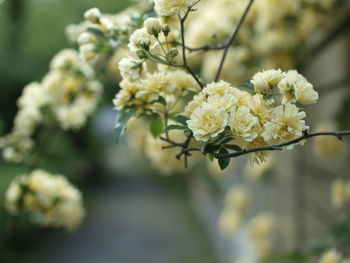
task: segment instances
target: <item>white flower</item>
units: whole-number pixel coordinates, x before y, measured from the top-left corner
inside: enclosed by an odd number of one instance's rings
[[[232,234],[238,230],[242,222],[242,217],[241,213],[233,209],[226,209],[220,214],[218,223],[219,229],[220,231],[223,236],[228,236]]]
[[[228,120],[228,115],[224,108],[218,109],[212,105],[207,103],[203,102],[200,107],[196,108],[191,115],[189,120],[187,122],[188,127],[192,130],[193,134],[196,139],[204,142],[209,140],[210,138],[214,138],[224,130],[227,124]]]
[[[77,107],[65,105],[61,105],[63,106],[59,106],[56,110],[56,114],[57,118],[60,123],[61,126],[64,130],[73,129],[73,130],[81,128],[85,123],[86,121],[86,116],[82,110],[83,109],[81,109]]]
[[[142,28],[134,31],[134,32],[130,37],[129,43],[128,46],[131,52],[136,52],[137,50],[144,49],[146,45],[149,49],[150,49],[154,48],[156,44],[156,41],[154,37],[147,32],[146,28]]]
[[[276,85],[285,77],[285,73],[283,72],[279,69],[278,70],[270,69],[272,70],[268,70],[256,73],[253,77],[251,81],[254,86],[256,93],[266,95],[270,94],[272,90],[272,86]]]
[[[96,52],[96,48],[94,44],[92,43],[86,43],[88,44],[81,45],[79,48],[79,57],[83,60],[87,61],[91,60],[95,58],[97,54]]]
[[[299,137],[303,134],[303,131],[308,130],[309,127],[305,125],[305,121],[303,120],[306,116],[305,112],[301,111],[293,104],[287,103],[287,104],[279,106],[273,109],[271,115],[271,121],[264,124],[265,130],[262,135],[267,142],[273,143],[280,142],[284,142]]]
[[[188,8],[195,4],[196,0],[154,0],[155,4],[155,10],[159,16],[164,16],[179,15],[177,14],[182,15],[186,12]]]
[[[58,69],[63,69],[77,65],[78,61],[78,54],[76,50],[72,49],[64,49],[62,50],[54,56],[50,63],[50,68],[51,70]]]
[[[340,263],[342,258],[342,256],[336,249],[332,249],[327,251],[322,255],[322,256],[319,262],[320,263]]]
[[[161,31],[161,25],[158,18],[154,18],[153,17],[146,19],[144,22],[144,26],[149,34],[157,36]]]
[[[136,60],[130,57],[126,57],[128,58],[123,58],[119,63],[119,68],[121,76],[126,79],[130,81],[132,81],[136,80],[140,78],[143,67],[143,66],[142,62]]]
[[[260,123],[258,118],[252,114],[248,108],[244,106],[240,106],[235,112],[232,112],[229,122],[229,125],[234,135],[241,137],[244,140],[248,142],[252,141],[258,136],[258,132],[260,127]]]
[[[318,93],[313,89],[313,85],[307,81],[304,77],[295,70],[289,70],[286,75],[284,79],[277,85],[280,91],[283,96],[282,103],[293,102],[298,102],[302,104],[312,104],[317,102],[318,98]]]
[[[84,18],[88,20],[93,23],[97,23],[101,17],[101,13],[99,9],[97,8],[90,8],[92,9],[88,9],[84,14]]]
[[[68,230],[73,230],[78,227],[85,215],[85,211],[82,205],[82,200],[81,193],[75,188],[61,175],[52,175],[45,171],[41,170],[34,170],[29,174],[14,179],[7,190],[5,203],[7,208],[10,213],[14,214],[21,210],[25,211],[29,214],[32,221],[43,226],[62,227],[66,228]]]

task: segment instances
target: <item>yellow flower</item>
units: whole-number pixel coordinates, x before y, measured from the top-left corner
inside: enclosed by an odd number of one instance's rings
[[[271,121],[264,124],[265,130],[262,134],[266,142],[274,143],[287,141],[299,137],[303,134],[303,131],[308,130],[309,127],[305,125],[305,121],[303,120],[306,116],[305,112],[301,111],[293,104],[287,103],[288,104],[278,106],[272,110],[271,117]]]
[[[332,159],[344,153],[345,149],[344,142],[343,142],[336,137],[334,136],[319,136],[313,139],[313,150],[315,154],[322,158],[327,159]],[[334,124],[328,123],[323,123],[317,127],[315,131],[325,131],[334,130],[335,128]]]
[[[250,142],[255,139],[258,135],[258,132],[260,128],[260,124],[259,119],[250,112],[249,108],[245,107],[246,106],[241,106],[234,113],[233,111],[230,117],[229,124],[229,125],[234,135],[241,137],[244,140]]]
[[[184,115],[188,117],[192,114],[195,109],[199,107],[202,103],[206,101],[206,95],[201,92],[202,93],[199,93],[193,97],[192,101],[189,102],[186,106],[184,110]]]
[[[230,189],[226,195],[225,199],[226,203],[226,206],[241,212],[246,210],[250,202],[250,197],[248,192],[247,189],[242,186],[235,186]]]
[[[238,211],[230,209],[226,209],[220,214],[218,223],[219,229],[222,235],[227,237],[235,232],[239,229],[242,219],[241,215]]]
[[[322,255],[322,256],[319,262],[320,263],[340,263],[342,258],[342,256],[336,249],[332,249],[327,251]]]
[[[187,122],[188,127],[191,129],[196,140],[203,141],[203,142],[207,141],[211,138],[214,138],[224,130],[227,124],[228,120],[228,115],[224,109],[218,109],[212,105],[205,102],[203,102],[200,107],[196,108],[191,115],[189,120]]]
[[[256,93],[266,95],[270,94],[272,91],[273,86],[278,84],[285,76],[285,73],[280,70],[281,69],[276,70],[272,69],[270,70],[263,71],[257,73],[253,76],[251,81],[254,86]]]
[[[331,186],[331,202],[333,207],[336,208],[340,208],[344,205],[348,198],[347,187],[347,185],[345,181],[341,179],[338,179],[334,181]]]
[[[191,75],[181,70],[175,70],[177,71],[172,71],[167,74],[169,74],[169,78],[173,83],[179,90],[180,91],[186,91],[186,90],[194,92],[199,92],[201,88]]]
[[[167,16],[178,15],[182,15],[186,12],[189,7],[193,5],[196,1],[197,0],[154,0],[155,4],[155,10],[159,16]]]

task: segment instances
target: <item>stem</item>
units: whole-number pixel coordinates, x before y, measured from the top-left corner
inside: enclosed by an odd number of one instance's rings
[[[182,49],[183,65],[185,69],[189,72],[201,88],[203,89],[204,85],[203,84],[195,74],[192,70],[188,64],[186,54],[185,38],[184,33],[184,24],[190,11],[190,8],[186,13],[184,17],[182,19],[179,15],[181,33]]]
[[[247,6],[236,27],[233,31],[231,35],[224,46],[224,50],[222,58],[215,78],[215,82],[217,82],[219,80],[224,64],[226,58],[229,50],[229,48],[235,39],[236,36],[246,17],[254,1],[255,0],[250,0]]]
[[[350,130],[346,131],[332,132],[323,132],[309,133],[305,130],[304,135],[292,140],[278,144],[271,145],[242,150],[238,152],[221,154],[211,153],[215,158],[220,159],[237,157],[243,155],[255,152],[264,151],[269,151],[282,150],[282,147],[295,144],[305,139],[318,136],[334,136],[341,140],[343,136],[350,135]]]

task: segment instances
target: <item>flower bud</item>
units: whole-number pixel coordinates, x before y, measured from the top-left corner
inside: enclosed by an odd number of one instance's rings
[[[136,53],[137,57],[141,59],[147,59],[148,58],[147,53],[143,50],[137,50]]]
[[[168,24],[164,24],[162,27],[162,31],[164,34],[166,38],[169,34],[171,30],[170,26]]]
[[[176,48],[171,48],[169,52],[170,56],[173,58],[177,56],[178,56],[179,52]]]
[[[137,43],[139,47],[140,47],[145,50],[149,50],[150,42],[150,40],[145,38],[141,38]]]
[[[99,23],[99,20],[101,16],[100,10],[97,8],[90,8],[92,9],[88,9],[84,14],[84,18],[87,20],[88,20],[93,23]]]
[[[144,26],[149,34],[153,35],[157,37],[158,35],[161,31],[161,26],[159,20],[156,18],[149,18],[144,21]]]

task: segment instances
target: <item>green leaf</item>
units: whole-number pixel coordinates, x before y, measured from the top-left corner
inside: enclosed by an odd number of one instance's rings
[[[211,153],[216,151],[220,149],[221,147],[220,145],[210,144],[206,145],[206,146],[204,150],[205,150],[205,153]]]
[[[220,144],[225,144],[235,139],[231,137],[230,138],[226,138],[220,142],[222,143]]]
[[[186,130],[187,128],[187,127],[179,125],[170,125],[166,127],[165,128],[163,131],[163,133],[171,130]]]
[[[230,158],[224,158],[222,159],[218,159],[218,163],[221,169],[222,170],[226,169],[228,166],[230,162]],[[225,149],[221,149],[219,153],[220,154],[228,153],[229,152]]]
[[[151,119],[150,126],[150,130],[152,134],[154,137],[158,137],[163,131],[163,129],[164,129],[162,120],[160,118],[156,118],[152,120]]]
[[[225,148],[239,152],[242,151],[242,148],[237,145],[233,145],[225,144],[224,146]]]
[[[242,89],[254,94],[255,94],[255,92],[254,85],[249,81],[246,82],[241,84],[239,84],[235,87],[239,87],[237,88]]]
[[[191,130],[185,130],[184,133],[185,136],[187,137],[191,136],[192,132]]]
[[[203,154],[207,153],[205,151],[205,149],[208,144],[208,142],[204,142],[200,145],[200,149]]]
[[[135,115],[136,113],[136,107],[131,107],[131,108],[120,111],[119,112],[119,117],[117,123],[115,127],[115,143],[118,143],[125,130],[125,127],[129,119]]]
[[[152,103],[156,103],[156,102],[160,103],[164,105],[168,104],[167,103],[164,97],[160,96],[159,97],[159,98]]]
[[[88,29],[87,27],[87,32],[95,36],[100,39],[104,39],[105,37],[103,33],[103,32],[96,28],[90,27]]]
[[[175,118],[175,122],[176,121],[186,126],[187,128],[187,122],[188,118],[185,116],[181,115],[177,115]]]

